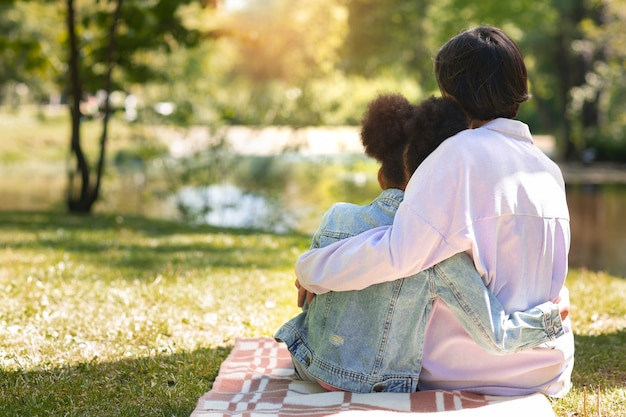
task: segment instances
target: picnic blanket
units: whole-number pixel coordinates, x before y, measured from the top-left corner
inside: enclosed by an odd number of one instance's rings
[[[327,392],[314,383],[301,381],[295,377],[290,355],[285,345],[277,342],[272,338],[238,338],[230,354],[221,367],[212,389],[200,398],[190,417],[240,416],[245,417],[314,417],[329,416],[352,417],[402,417],[401,413],[418,416],[459,417],[478,416],[485,417],[518,416],[555,417],[548,398],[540,394],[522,397],[495,397],[455,391],[422,391],[408,394],[390,393],[371,393]]]

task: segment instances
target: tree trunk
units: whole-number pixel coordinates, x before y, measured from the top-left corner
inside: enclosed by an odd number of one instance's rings
[[[112,88],[112,73],[115,61],[114,57],[115,49],[115,36],[117,25],[120,19],[123,0],[118,0],[111,25],[109,29],[109,40],[107,48],[107,71],[105,81],[105,92],[104,113],[100,143],[99,156],[97,165],[95,185],[91,186],[90,168],[81,146],[81,136],[80,131],[81,121],[80,104],[83,92],[80,76],[79,48],[76,36],[74,0],[67,0],[67,25],[70,48],[69,70],[70,74],[70,107],[72,128],[71,137],[70,158],[75,158],[76,162],[75,170],[68,163],[68,178],[69,182],[67,204],[70,212],[89,213],[99,197],[105,162],[106,146],[108,135],[108,127],[110,115],[110,95]],[[76,174],[79,174],[80,186],[75,185]]]
[[[90,180],[89,166],[81,146],[81,119],[80,104],[83,93],[79,70],[80,66],[79,57],[79,48],[76,36],[74,0],[67,0],[67,26],[69,42],[69,68],[70,82],[69,89],[70,97],[69,101],[70,105],[71,129],[70,154],[68,164],[68,177],[69,183],[68,187],[67,204],[70,212],[89,212],[92,204],[89,184]],[[76,187],[75,180],[80,180],[80,185]],[[72,167],[72,159],[75,159],[75,167]],[[78,197],[75,196],[78,191]]]
[[[102,176],[104,172],[105,155],[106,151],[106,146],[108,135],[108,125],[111,111],[110,106],[110,96],[112,88],[112,74],[115,63],[115,59],[114,55],[116,47],[115,37],[116,29],[120,19],[123,0],[118,0],[116,6],[112,22],[109,31],[109,40],[107,48],[107,71],[105,81],[105,91],[106,93],[104,107],[104,114],[102,126],[102,132],[100,142],[100,154],[97,167],[96,183],[94,189],[94,194],[95,198],[99,197]]]

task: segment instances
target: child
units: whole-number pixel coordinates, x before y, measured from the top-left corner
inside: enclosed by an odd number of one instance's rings
[[[535,146],[528,125],[514,119],[521,103],[528,100],[527,73],[521,52],[513,41],[498,28],[483,26],[468,30],[450,39],[439,51],[435,59],[435,73],[442,95],[451,98],[460,105],[470,121],[470,127],[442,143],[418,168],[410,180],[392,226],[383,226],[304,254],[297,261],[295,271],[300,284],[314,293],[358,289],[418,273],[463,251],[470,257],[484,282],[503,304],[505,311],[522,311],[532,306],[555,298],[563,288],[567,274],[570,239],[569,215],[563,177],[559,167]],[[550,349],[537,348],[500,356],[489,355],[466,332],[451,310],[444,304],[436,301],[425,339],[419,389],[467,390],[487,395],[526,395],[539,392],[558,398],[569,391],[574,360],[574,339],[567,320],[565,335],[550,343]]]
[[[285,342],[293,356],[294,366],[301,379],[315,381],[329,390],[411,392],[416,391],[421,369],[421,350],[434,299],[439,298],[448,305],[467,331],[481,347],[495,354],[507,353],[538,345],[556,337],[562,332],[558,308],[550,302],[523,313],[505,314],[500,303],[485,286],[470,259],[464,254],[458,254],[432,268],[408,278],[374,285],[358,291],[330,292],[316,296],[302,313],[285,324],[276,334],[277,339]],[[366,154],[381,162],[378,177],[382,192],[368,207],[338,202],[325,214],[320,227],[313,237],[312,248],[318,248],[382,225],[390,225],[403,196],[406,183],[417,166],[445,139],[467,128],[467,119],[458,105],[451,100],[431,97],[415,107],[400,95],[379,96],[370,104],[363,121],[361,135]]]

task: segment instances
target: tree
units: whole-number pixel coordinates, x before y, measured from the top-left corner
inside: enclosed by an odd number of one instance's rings
[[[120,85],[113,80],[114,71],[118,71],[120,81],[144,81],[158,76],[140,56],[140,52],[155,50],[169,52],[178,45],[189,46],[197,43],[200,38],[198,31],[187,29],[176,12],[179,7],[192,2],[191,0],[174,2],[163,0],[148,5],[136,0],[113,0],[89,5],[78,11],[75,0],[66,0],[67,16],[67,29],[70,112],[71,118],[70,162],[68,168],[69,183],[67,201],[68,209],[73,212],[89,213],[99,197],[104,168],[109,119],[111,112],[109,98],[113,89]],[[79,108],[86,91],[93,92],[103,90],[104,102],[102,106],[102,127],[95,173],[82,147],[81,122],[84,118]]]
[[[115,49],[115,42],[116,28],[119,22],[123,0],[117,0],[115,6],[108,33],[107,58],[105,63],[106,69],[104,84],[105,94],[103,124],[99,155],[97,165],[95,185],[92,185],[90,168],[82,148],[80,131],[81,115],[80,107],[83,96],[83,84],[80,72],[80,48],[77,38],[75,5],[73,0],[67,0],[67,28],[69,48],[69,70],[70,80],[69,87],[70,99],[71,133],[70,145],[71,155],[75,158],[76,164],[75,168],[81,179],[78,196],[75,195],[74,180],[74,171],[69,170],[68,205],[69,210],[75,212],[89,212],[99,195],[104,166],[109,116],[110,112],[109,99],[111,91],[111,79],[114,62],[113,57]]]
[[[608,83],[598,82],[602,78],[595,74],[597,68],[604,68],[608,58],[604,42],[599,38],[595,40],[590,36],[591,30],[584,30],[593,27],[605,27],[606,15],[605,4],[610,3],[604,0],[555,0],[542,3],[546,10],[544,19],[538,19],[532,30],[526,30],[521,44],[532,64],[530,68],[531,91],[533,95],[532,103],[536,106],[534,112],[541,127],[556,137],[558,150],[562,158],[570,161],[584,159],[591,142],[601,128],[601,100]],[[614,26],[618,33],[622,30]]]
[[[592,152],[590,156],[603,160],[626,160],[626,111],[626,74],[623,70],[626,66],[626,28],[623,24],[626,20],[626,0],[594,0],[589,2],[589,7],[596,10],[596,14],[581,20],[580,29],[585,41],[577,44],[576,50],[588,56],[597,57],[590,64],[584,77],[584,82],[572,89],[570,111],[574,119],[577,114],[584,114],[589,105],[594,105],[596,110],[597,126],[581,124],[580,129],[586,145]],[[587,119],[583,117],[583,122]]]
[[[408,74],[417,78],[417,82],[434,87],[432,76],[432,46],[430,42],[435,32],[434,28],[437,23],[431,21],[428,17],[428,11],[434,2],[430,0],[394,0],[382,2],[375,0],[352,0],[347,3],[349,14],[348,22],[349,31],[342,49],[341,68],[350,73],[357,73],[371,78],[383,71],[393,71]]]
[[[535,33],[533,48],[538,68],[543,76],[550,78],[550,86],[547,90],[548,94],[534,94],[543,107],[550,107],[556,111],[552,114],[561,133],[556,135],[561,156],[566,160],[576,160],[580,159],[589,139],[585,133],[598,128],[599,124],[598,106],[599,102],[599,91],[580,101],[580,94],[575,94],[586,82],[587,75],[599,61],[605,61],[603,48],[597,48],[586,38],[582,28],[583,21],[591,21],[599,25],[602,15],[600,2],[593,3],[586,0],[554,0],[550,3],[559,16],[559,24]]]

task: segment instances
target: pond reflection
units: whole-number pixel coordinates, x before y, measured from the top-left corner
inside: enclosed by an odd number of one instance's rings
[[[567,195],[570,212],[572,240],[570,254],[570,266],[575,267],[583,267],[593,270],[601,270],[626,277],[626,223],[623,218],[623,214],[626,208],[626,185],[620,184],[593,185],[587,184],[567,186]]]
[[[179,191],[174,198],[179,209],[184,213],[186,218],[194,222],[208,224],[216,226],[235,228],[245,228],[263,230],[279,233],[285,233],[297,226],[295,217],[281,208],[280,202],[257,194],[247,193],[242,189],[230,184],[219,184],[203,187],[186,187]]]

